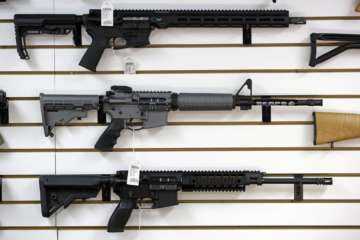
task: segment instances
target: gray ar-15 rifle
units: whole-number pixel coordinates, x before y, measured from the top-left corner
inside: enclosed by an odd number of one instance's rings
[[[119,171],[114,175],[53,175],[41,176],[39,180],[40,186],[41,205],[42,215],[45,217],[49,217],[62,207],[66,208],[77,199],[83,200],[96,197],[101,190],[103,201],[111,201],[111,189],[120,197],[120,201],[109,220],[108,225],[108,232],[123,232],[133,209],[137,209],[142,200],[146,199],[150,199],[153,209],[178,205],[178,192],[208,192],[212,191],[217,192],[241,192],[245,191],[247,186],[252,185],[275,184],[283,184],[294,185],[294,201],[303,201],[303,185],[332,185],[332,178],[321,178],[305,177],[299,173],[291,177],[277,177],[267,176],[264,172],[250,171],[141,171],[139,177],[137,186],[127,184],[128,171]]]
[[[263,122],[271,122],[271,106],[322,106],[322,100],[308,99],[283,98],[268,96],[252,96],[252,82],[249,78],[238,91],[235,95],[231,94],[187,93],[160,92],[142,91],[133,91],[130,87],[124,86],[114,86],[107,92],[105,96],[95,95],[62,95],[40,94],[40,103],[45,136],[53,136],[52,130],[56,124],[65,124],[73,119],[86,117],[89,110],[98,110],[98,123],[106,124],[106,114],[111,115],[111,123],[100,137],[95,146],[95,148],[101,151],[111,151],[123,129],[132,129],[132,123],[136,120],[141,121],[141,127],[145,129],[159,127],[167,125],[168,112],[177,110],[184,111],[197,111],[232,110],[238,106],[243,110],[249,110],[254,106],[261,106]],[[249,96],[240,95],[241,91],[246,86],[250,92]]]

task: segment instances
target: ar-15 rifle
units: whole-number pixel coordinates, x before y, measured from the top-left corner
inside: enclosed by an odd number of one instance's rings
[[[4,91],[0,90],[0,125],[7,124],[9,123],[9,117],[8,104],[8,100]],[[3,139],[0,134],[0,145],[4,143],[4,139]]]
[[[184,111],[199,111],[232,110],[238,106],[242,110],[250,110],[254,106],[262,106],[262,118],[263,122],[271,122],[271,106],[322,106],[322,100],[307,99],[279,98],[268,96],[252,96],[252,82],[249,78],[235,94],[185,93],[138,91],[133,91],[130,87],[124,86],[112,86],[105,96],[95,95],[64,95],[40,94],[40,103],[45,136],[53,136],[52,130],[56,124],[65,124],[74,119],[80,119],[87,116],[89,110],[98,110],[98,123],[106,124],[106,114],[111,115],[111,123],[100,137],[95,146],[95,148],[101,151],[111,151],[123,129],[132,129],[132,124],[135,119],[141,121],[141,127],[145,129],[159,127],[167,125],[168,112],[177,110]],[[251,91],[249,96],[239,95],[245,86]]]
[[[104,50],[110,47],[117,49],[133,47],[143,47],[150,44],[149,39],[151,33],[155,28],[162,29],[179,27],[184,28],[210,28],[218,27],[223,28],[243,28],[243,40],[244,44],[251,44],[251,30],[253,27],[268,28],[282,28],[289,27],[290,24],[306,24],[305,18],[293,17],[289,17],[289,11],[281,10],[174,10],[115,10],[113,14],[114,16],[114,26],[101,26],[101,10],[90,10],[88,14],[81,15],[65,14],[16,14],[14,18],[17,49],[21,59],[30,59],[26,47],[26,35],[33,34],[47,34],[64,35],[73,32],[73,38],[75,46],[82,46],[81,25],[85,26],[87,33],[92,37],[92,42],[79,64],[81,66],[92,71],[96,71],[97,64],[100,60]]]
[[[289,184],[294,185],[294,200],[299,201],[303,200],[303,185],[332,185],[332,178],[305,178],[301,175],[297,174],[290,178],[282,177],[278,178],[272,177],[266,177],[266,174],[261,172],[241,171],[193,171],[188,172],[184,171],[140,171],[139,182],[138,186],[130,185],[127,184],[128,171],[119,171],[114,175],[57,175],[41,176],[39,180],[40,184],[41,206],[43,217],[49,217],[62,207],[67,208],[74,200],[95,198],[102,189],[102,197],[103,201],[111,201],[111,188],[113,188],[114,193],[120,197],[120,202],[114,211],[108,223],[108,232],[123,232],[126,224],[133,210],[138,208],[139,201],[146,199],[151,199],[153,209],[173,206],[178,204],[178,191],[187,192],[207,191],[226,192],[233,191],[242,192],[246,190],[246,186],[251,185],[276,184]]]

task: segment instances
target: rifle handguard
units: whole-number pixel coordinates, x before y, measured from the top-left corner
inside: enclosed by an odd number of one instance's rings
[[[232,94],[218,94],[196,93],[180,93],[177,98],[177,102],[179,110],[185,111],[208,110],[232,110],[234,107],[234,99]]]

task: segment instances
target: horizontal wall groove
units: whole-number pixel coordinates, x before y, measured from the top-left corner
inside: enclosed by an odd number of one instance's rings
[[[215,200],[205,199],[198,200],[178,200],[177,202],[180,204],[272,204],[276,203],[281,204],[285,203],[290,204],[290,203],[297,204],[305,204],[307,203],[312,204],[316,203],[321,204],[337,204],[341,203],[344,204],[349,203],[353,204],[354,203],[360,203],[360,199],[306,199],[299,201],[294,200],[290,199],[238,199],[234,200],[228,199],[220,199]],[[4,201],[0,202],[0,205],[31,205],[35,205],[33,204],[39,205],[41,202],[38,200],[25,200],[21,201],[13,200],[8,201]],[[89,205],[94,204],[100,205],[111,204],[116,204],[120,202],[119,200],[104,201],[98,200],[90,200],[84,201],[78,200],[73,203],[76,204],[80,204],[84,205],[85,204]],[[143,201],[139,203],[152,203],[149,201]]]
[[[306,147],[186,147],[182,148],[178,147],[177,148],[173,147],[163,148],[154,147],[134,148],[114,148],[112,152],[225,152],[258,151],[360,151],[360,147],[317,147],[315,146],[311,147]],[[0,153],[14,153],[35,152],[39,153],[44,152],[57,152],[61,153],[82,152],[100,152],[94,148],[1,148]]]
[[[216,225],[211,226],[207,225],[200,225],[196,226],[141,226],[141,230],[360,230],[360,225],[237,225],[239,226],[233,225],[229,226],[223,225],[218,226]],[[49,230],[68,231],[101,230],[106,231],[107,226],[0,226],[0,230]],[[139,226],[127,226],[124,230],[130,230],[139,231]]]
[[[356,73],[360,72],[360,68],[331,68],[327,69],[323,68],[290,68],[286,69],[191,69],[163,70],[137,70],[136,74],[142,75],[149,74],[159,74],[157,75],[166,74],[223,74],[246,73]],[[125,71],[119,70],[100,70],[96,72],[87,71],[83,70],[63,70],[59,71],[47,70],[38,71],[34,70],[35,71],[0,71],[0,75],[123,75]]]

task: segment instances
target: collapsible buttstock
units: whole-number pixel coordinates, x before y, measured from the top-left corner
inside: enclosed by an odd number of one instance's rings
[[[315,145],[335,142],[343,140],[351,139],[360,137],[360,114],[336,113],[314,112],[314,143]]]

